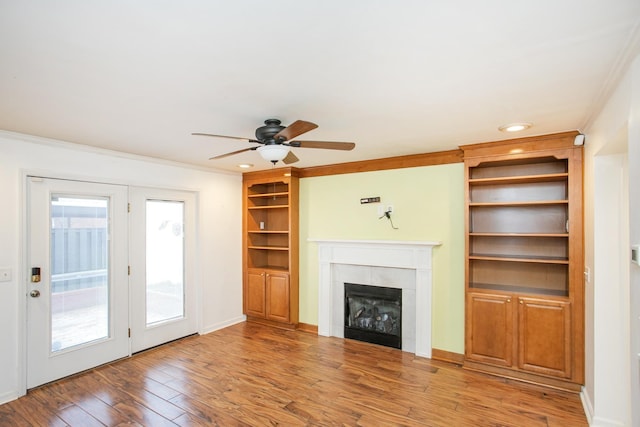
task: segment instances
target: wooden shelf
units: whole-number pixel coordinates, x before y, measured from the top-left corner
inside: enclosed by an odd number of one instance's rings
[[[287,208],[290,206],[286,204],[284,205],[274,205],[256,206],[252,206],[248,207],[248,210],[259,210],[278,209]]]
[[[518,184],[552,182],[562,182],[568,180],[568,173],[558,173],[556,174],[530,175],[526,176],[501,177],[468,179],[468,183],[474,186],[481,185]]]
[[[290,232],[287,230],[249,230],[246,232],[250,233],[255,234],[287,234]]]
[[[502,233],[480,232],[471,232],[467,234],[471,237],[477,236],[478,237],[550,237],[565,238],[569,237],[569,233]]]
[[[288,251],[289,249],[288,247],[268,246],[248,246],[248,249],[259,250],[263,250],[282,251]]]
[[[516,262],[537,263],[546,264],[569,264],[569,260],[565,258],[551,257],[538,257],[520,256],[506,255],[502,256],[498,255],[492,255],[470,254],[468,259],[472,260],[497,261]]]
[[[264,264],[265,265],[261,265],[254,267],[252,267],[251,270],[262,271],[272,271],[282,273],[287,273],[288,269],[281,266],[276,265]]]
[[[246,197],[250,198],[263,198],[284,197],[288,197],[289,193],[287,192],[274,192],[270,193],[250,194]]]
[[[469,207],[515,207],[520,206],[524,207],[535,206],[563,205],[568,205],[568,200],[543,200],[541,201],[522,201],[500,202],[469,202]]]
[[[498,284],[482,283],[469,283],[469,288],[476,290],[485,290],[492,291],[507,292],[510,294],[543,295],[548,296],[567,297],[567,292],[563,290],[548,289],[533,287],[523,287],[507,286]]]

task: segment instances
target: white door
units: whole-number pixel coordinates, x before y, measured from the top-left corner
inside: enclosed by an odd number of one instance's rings
[[[27,387],[31,388],[129,355],[128,322],[127,233],[127,187],[123,186],[30,177],[27,187],[28,262],[31,269],[27,290]]]
[[[131,347],[133,353],[197,332],[195,283],[194,274],[196,216],[195,195],[189,192],[144,188],[130,188],[130,214],[131,236],[130,246],[131,322]]]

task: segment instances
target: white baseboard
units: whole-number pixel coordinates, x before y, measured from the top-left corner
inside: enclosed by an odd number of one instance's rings
[[[593,419],[594,415],[593,408],[590,398],[590,396],[586,393],[586,389],[583,385],[581,392],[580,391],[580,396],[584,411],[587,418],[587,420],[590,426],[592,426]]]
[[[621,422],[607,419],[604,419],[596,416],[592,420],[590,424],[591,427],[625,427],[625,424]]]
[[[6,403],[10,402],[17,399],[22,396],[22,395],[14,391],[11,391],[0,395],[0,405]]]
[[[246,317],[247,316],[243,315],[238,317],[221,322],[211,325],[207,326],[203,326],[199,332],[202,335],[210,333],[230,326],[246,321]]]
[[[586,417],[590,427],[625,427],[625,424],[622,422],[614,420],[602,418],[595,415],[593,405],[591,401],[590,397],[586,392],[583,386],[580,393],[580,397],[582,402]]]

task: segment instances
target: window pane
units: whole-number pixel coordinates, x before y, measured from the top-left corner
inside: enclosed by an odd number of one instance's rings
[[[183,233],[184,215],[184,202],[148,200],[146,204],[146,324],[150,325],[156,323],[184,317],[184,237]]]
[[[78,196],[51,195],[51,278],[50,282],[51,320],[51,351],[55,352],[74,346],[109,337],[109,242],[108,199],[100,197],[91,198]]]

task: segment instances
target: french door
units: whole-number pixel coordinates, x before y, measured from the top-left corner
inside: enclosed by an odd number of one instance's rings
[[[127,220],[127,186],[30,177],[28,183],[28,260],[31,270],[27,290],[27,387],[31,388],[57,379],[129,355],[128,325]]]
[[[197,332],[196,305],[196,296],[194,275],[195,227],[195,194],[188,192],[135,187],[130,189],[130,222],[131,226],[130,241],[131,270],[130,277],[132,302],[131,307],[131,351],[136,352]]]
[[[27,292],[27,389],[127,356],[135,352],[197,332],[195,283],[194,278],[195,227],[195,197],[193,193],[36,177],[28,177],[27,189],[27,260],[30,270]]]

